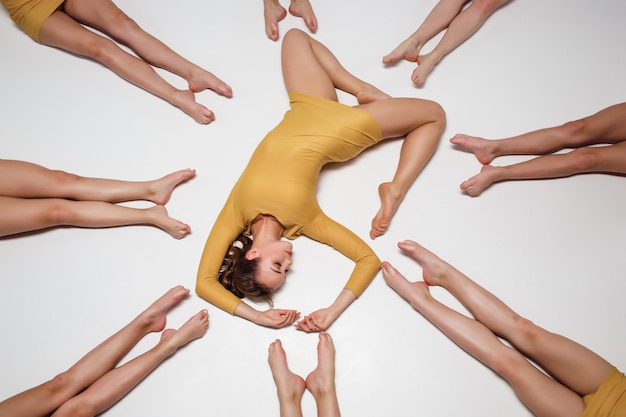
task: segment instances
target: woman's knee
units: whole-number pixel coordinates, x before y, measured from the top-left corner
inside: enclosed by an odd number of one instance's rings
[[[476,7],[479,12],[484,16],[487,17],[493,13],[497,9],[507,2],[509,0],[474,0],[470,6],[471,7]]]
[[[80,395],[72,398],[63,404],[57,410],[54,414],[55,417],[90,417],[95,416],[97,411],[94,405]]]
[[[56,408],[68,401],[76,395],[78,390],[72,386],[72,379],[70,373],[66,371],[56,376],[52,379],[43,384],[42,388],[46,391],[46,398],[48,398],[54,403]]]
[[[310,38],[308,34],[299,29],[292,28],[287,31],[283,37],[283,48],[287,44],[293,43],[304,42],[308,42]]]
[[[49,199],[48,204],[44,213],[45,218],[43,220],[44,224],[50,226],[56,226],[71,225],[75,224],[77,214],[73,206],[78,203],[69,200],[61,199]]]
[[[569,156],[571,160],[572,167],[575,172],[586,172],[595,171],[598,167],[600,163],[599,156],[596,150],[593,148],[582,147],[584,148],[579,148],[572,151]]]
[[[502,344],[502,349],[499,349],[490,356],[486,365],[495,372],[506,380],[509,381],[517,375],[518,375],[521,367],[527,365],[527,359],[517,351]]]

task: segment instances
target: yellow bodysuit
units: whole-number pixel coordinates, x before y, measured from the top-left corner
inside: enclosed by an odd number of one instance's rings
[[[3,5],[9,12],[11,19],[25,32],[33,39],[38,42],[40,29],[43,23],[65,0],[1,0]]]
[[[585,408],[581,417],[626,417],[626,378],[623,373],[614,368],[601,385],[595,392],[583,397]]]
[[[290,240],[302,235],[331,246],[355,262],[355,267],[345,286],[358,297],[370,283],[380,268],[380,261],[371,248],[351,231],[326,216],[319,206],[316,196],[319,174],[323,165],[329,162],[341,162],[353,158],[366,148],[381,140],[382,134],[376,121],[368,112],[333,101],[298,93],[290,93],[291,110],[286,112],[281,123],[262,140],[253,154],[246,168],[232,190],[208,237],[200,263],[197,277],[196,292],[207,301],[232,314],[242,300],[220,285],[217,276],[225,255],[235,238],[243,231],[249,231],[250,224],[260,214],[271,214],[286,228],[282,235]]]

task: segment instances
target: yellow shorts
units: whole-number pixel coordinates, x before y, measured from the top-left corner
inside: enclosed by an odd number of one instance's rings
[[[622,417],[626,416],[626,376],[614,368],[596,391],[583,397],[585,408],[581,417]]]
[[[43,23],[65,0],[1,0],[2,3],[9,12],[11,19],[25,32],[35,41],[40,42],[39,37],[40,30]]]

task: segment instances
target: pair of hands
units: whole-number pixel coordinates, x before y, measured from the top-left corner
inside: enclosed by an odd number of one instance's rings
[[[324,331],[335,321],[339,314],[336,313],[329,308],[323,308],[303,317],[300,321],[296,321],[300,318],[300,312],[295,310],[277,309],[270,309],[259,313],[254,321],[256,324],[272,328],[281,328],[289,326],[293,324],[296,329],[309,333]]]

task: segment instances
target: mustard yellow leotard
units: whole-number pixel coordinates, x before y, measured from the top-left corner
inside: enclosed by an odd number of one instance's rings
[[[1,0],[2,3],[9,12],[11,19],[25,32],[33,39],[38,42],[40,29],[43,23],[65,0]]]
[[[331,246],[355,262],[355,267],[345,286],[358,297],[370,283],[380,268],[380,261],[371,248],[351,231],[328,217],[323,213],[316,199],[316,193],[319,174],[323,165],[329,162],[341,162],[353,158],[366,148],[380,141],[382,137],[380,128],[374,118],[366,111],[329,100],[300,93],[290,93],[291,110],[286,112],[283,119],[261,142],[253,154],[246,168],[232,190],[208,237],[200,263],[198,272],[196,290],[200,296],[216,306],[232,314],[241,300],[221,285],[217,279],[218,272],[227,251],[235,238],[243,231],[249,231],[250,223],[260,214],[272,214],[285,228],[284,237],[294,239],[302,235]]]
[[[595,392],[583,397],[585,408],[581,417],[622,417],[626,416],[626,378],[623,373],[614,368],[601,385]]]

